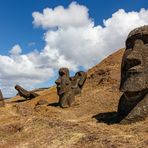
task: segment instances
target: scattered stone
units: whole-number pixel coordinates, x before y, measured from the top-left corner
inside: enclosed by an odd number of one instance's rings
[[[47,105],[48,103],[48,101],[44,100],[41,100],[37,101],[36,107],[38,105]]]

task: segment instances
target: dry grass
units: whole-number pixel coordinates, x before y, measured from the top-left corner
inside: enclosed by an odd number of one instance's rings
[[[122,94],[118,91],[120,74],[120,64],[123,52],[123,49],[110,56],[99,64],[94,67],[88,71],[88,78],[83,89],[82,94],[76,97],[76,105],[70,108],[64,109],[54,106],[57,101],[58,103],[58,97],[56,94],[56,88],[54,87],[37,92],[40,96],[32,100],[24,101],[18,96],[6,101],[6,107],[0,109],[0,147],[5,148],[60,148],[114,148],[119,147],[128,148],[140,148],[147,147],[148,143],[148,118],[144,121],[128,125],[112,124],[108,125],[108,124],[98,122],[98,117],[101,113],[105,113],[114,114],[117,109],[118,102],[121,95]],[[39,100],[47,100],[49,105],[46,104],[42,105],[36,105]]]

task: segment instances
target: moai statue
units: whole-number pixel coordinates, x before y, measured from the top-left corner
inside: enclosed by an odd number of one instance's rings
[[[72,92],[71,85],[71,81],[69,77],[69,72],[68,68],[60,68],[59,71],[59,77],[55,82],[57,85],[57,93],[59,96],[59,103],[60,107],[67,108],[65,107],[70,107],[74,101],[74,96]]]
[[[74,77],[70,77],[69,75],[69,71],[68,68],[60,68],[59,73],[59,77],[55,82],[57,85],[57,93],[59,96],[59,105],[64,108],[67,107],[68,107],[72,106],[75,101],[75,96],[80,93],[81,93],[81,90],[83,86],[87,76],[85,72],[81,71],[77,72]]]
[[[32,99],[40,95],[38,95],[38,94],[32,91],[28,91],[21,87],[22,86],[16,85],[15,88],[18,92],[18,94],[26,99]]]
[[[73,78],[72,76],[71,78],[72,84],[72,88],[75,95],[80,94],[83,86],[85,82],[87,77],[87,73],[82,71],[78,71]]]
[[[124,124],[131,123],[138,121],[143,120],[148,116],[148,25],[137,28],[130,32],[127,38],[126,43],[126,48],[123,57],[121,67],[121,80],[120,89],[123,93],[123,94],[120,99],[118,106],[118,110],[119,122]]]
[[[4,107],[5,105],[4,99],[2,93],[0,89],[0,107]]]

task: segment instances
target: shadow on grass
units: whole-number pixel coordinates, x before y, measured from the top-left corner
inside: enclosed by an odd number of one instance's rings
[[[56,107],[60,106],[59,103],[55,102],[53,103],[48,104],[48,106],[51,106]]]
[[[105,112],[107,113],[102,113],[92,116],[93,119],[94,117],[97,121],[98,122],[102,122],[108,124],[115,124],[119,123],[118,114],[117,112]]]
[[[11,101],[11,103],[18,103],[27,101],[27,99],[20,99],[22,100]]]

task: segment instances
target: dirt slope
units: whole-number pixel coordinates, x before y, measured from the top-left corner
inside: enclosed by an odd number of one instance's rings
[[[75,106],[66,109],[62,109],[57,106],[58,98],[56,94],[56,88],[52,87],[48,89],[37,91],[40,95],[40,96],[32,100],[25,101],[18,96],[6,101],[6,107],[0,109],[0,147],[5,148],[13,147],[14,148],[47,148],[45,147],[54,148],[97,148],[104,147],[102,148],[117,147],[130,147],[146,147],[148,144],[148,118],[147,120],[129,125],[125,125],[100,123],[98,120],[106,115],[114,115],[117,108],[118,102],[121,94],[118,90],[120,79],[120,65],[122,57],[124,50],[122,49],[117,52],[111,55],[105,59],[100,63],[87,71],[88,77],[84,86],[81,95],[76,96],[76,102]],[[45,100],[44,102],[38,101],[40,100]],[[44,104],[42,105],[36,105],[38,104]]]

